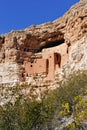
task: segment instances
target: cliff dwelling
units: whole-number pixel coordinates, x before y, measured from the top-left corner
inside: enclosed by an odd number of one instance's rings
[[[0,39],[1,43],[1,57],[0,66],[1,70],[0,75],[0,83],[3,84],[8,83],[8,84],[12,83],[25,82],[31,77],[41,75],[45,75],[45,79],[50,81],[55,79],[55,73],[58,69],[59,70],[67,63],[69,54],[69,50],[70,46],[67,46],[69,45],[65,43],[64,34],[58,31],[59,32],[50,33],[47,35],[43,36],[43,38],[39,38],[35,36],[29,35],[29,37],[23,34],[23,36],[21,36],[21,33],[19,33],[19,37],[19,38],[16,37],[15,36],[15,32],[13,32],[10,36],[10,33],[7,37]],[[20,37],[24,37],[22,38],[20,38]],[[3,42],[4,40],[4,44]]]
[[[65,43],[64,34],[59,31],[53,33],[49,33],[49,35],[44,35],[42,39],[38,40],[37,37],[33,36],[30,37],[30,34],[28,38],[27,35],[23,41],[22,39],[23,44],[19,47],[21,52],[18,60],[17,61],[18,65],[19,63],[22,64],[24,67],[24,72],[23,70],[25,81],[27,76],[28,77],[34,75],[42,74],[46,75],[46,79],[49,80],[53,80],[55,77],[55,71],[62,68],[63,65],[67,63],[68,59],[69,48],[67,44]],[[23,73],[22,76],[23,78]]]
[[[60,73],[56,73],[58,72],[62,72],[62,68],[66,65],[68,66],[68,64],[76,62],[73,59],[71,54],[74,50],[75,49],[79,49],[80,45],[79,44],[78,48],[76,42],[82,38],[83,36],[85,37],[86,31],[87,33],[86,25],[86,21],[87,21],[86,17],[87,15],[84,6],[86,6],[86,1],[83,7],[83,4],[82,7],[78,5],[76,5],[76,9],[77,8],[79,7],[80,11],[75,11],[75,15],[72,15],[73,9],[75,8],[71,8],[71,10],[62,17],[52,22],[45,23],[40,25],[32,26],[23,30],[15,31],[11,31],[10,33],[6,34],[0,36],[0,84],[15,83],[17,83],[26,82],[29,77],[33,77],[33,75],[45,75],[46,80],[51,80],[55,79],[55,75]],[[82,42],[83,44],[85,40],[83,37]],[[75,43],[75,47],[74,49],[74,42]]]
[[[30,58],[28,57],[30,59],[26,60],[25,58],[24,64],[26,76],[35,75],[41,74],[45,74],[46,76],[46,80],[53,80],[55,77],[55,72],[57,69],[61,69],[62,66],[67,63],[68,59],[67,47],[68,47],[66,43],[65,43],[58,45],[59,43],[54,44],[56,43],[52,44],[50,44],[52,45],[48,47],[48,45],[43,49],[42,50],[40,53],[36,53],[33,55],[31,54]],[[28,54],[29,53],[30,53],[28,48],[26,49]]]

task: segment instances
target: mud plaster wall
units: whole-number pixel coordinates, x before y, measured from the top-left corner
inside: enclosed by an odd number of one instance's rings
[[[25,69],[26,73],[31,75],[37,73],[35,74],[43,73],[47,73],[47,60],[45,59],[35,59],[35,61],[33,63],[29,62],[25,62],[24,65],[25,65]]]
[[[48,70],[47,80],[51,80],[54,79],[54,75],[55,67],[55,56],[54,55],[56,54],[53,53],[48,55],[48,59],[49,63]]]
[[[57,53],[61,55],[61,63],[60,67],[61,67],[68,62],[69,56],[69,50],[70,50],[66,43],[64,43],[58,46],[46,49],[43,49],[42,54],[43,59],[44,58],[48,58],[48,55],[52,53]],[[68,53],[67,51],[68,49]]]
[[[47,55],[54,52],[61,53],[59,54],[63,55],[67,53],[67,49],[68,47],[66,43],[64,43],[60,45],[55,47],[44,49],[42,50],[42,54],[43,58],[47,58],[49,56]]]
[[[59,69],[68,62],[68,57],[69,53],[68,55],[69,52],[67,52],[68,47],[66,43],[63,43],[63,44],[56,47],[55,47],[44,49],[43,50],[41,54],[42,54],[42,58],[40,59],[34,59],[34,61],[32,62],[25,61],[24,63],[25,69],[26,74],[29,75],[37,74],[41,73],[45,73],[47,76],[47,78],[45,79],[50,80],[54,79],[55,75],[55,70]]]

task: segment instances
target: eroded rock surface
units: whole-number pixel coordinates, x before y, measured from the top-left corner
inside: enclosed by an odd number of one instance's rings
[[[4,80],[1,79],[3,78],[0,78],[0,82],[5,82],[5,81],[9,82],[13,79],[15,80],[26,81],[25,70],[24,65],[24,61],[29,61],[33,55],[33,53],[42,53],[42,50],[45,48],[50,48],[58,46],[63,43],[65,43],[67,46],[68,62],[65,66],[65,70],[68,70],[70,66],[72,68],[77,65],[77,69],[79,65],[81,69],[82,66],[86,66],[87,56],[86,55],[86,48],[87,38],[86,40],[87,34],[87,0],[81,0],[81,1],[72,7],[71,8],[64,16],[52,22],[50,22],[35,26],[32,26],[23,30],[17,31],[13,31],[8,34],[2,35],[0,38],[0,69],[3,70],[3,71],[0,72],[0,77],[2,77],[4,76]],[[86,65],[83,65],[83,61],[84,59],[84,64]],[[80,47],[77,47],[77,43],[78,45]],[[4,68],[4,65],[6,69],[2,69]],[[12,71],[9,70],[10,67]],[[10,78],[11,74],[13,76]],[[9,65],[6,64],[8,63]],[[6,77],[8,76],[9,78]],[[83,44],[82,42],[83,40]],[[12,64],[12,68],[11,66]]]

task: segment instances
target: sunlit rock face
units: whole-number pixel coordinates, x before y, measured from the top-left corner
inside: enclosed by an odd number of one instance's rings
[[[2,35],[0,38],[0,71],[1,69],[0,76],[0,84],[9,83],[22,82],[26,82],[30,75],[30,73],[29,75],[30,70],[26,69],[25,63],[29,64],[31,68],[32,74],[33,76],[33,73],[37,75],[39,71],[43,73],[43,69],[45,73],[45,79],[51,79],[51,80],[55,78],[55,71],[61,74],[63,69],[67,72],[71,71],[72,69],[76,70],[84,68],[86,69],[87,67],[87,54],[86,56],[87,48],[87,37],[87,0],[81,0],[80,2],[70,8],[70,10],[62,17],[52,22],[50,22],[35,26],[30,26],[30,27],[23,30],[17,31],[12,31],[8,34]],[[33,71],[33,64],[35,67],[35,62],[37,59],[37,71],[34,69]],[[49,71],[49,64],[50,64],[52,72],[50,74]],[[58,55],[55,60],[55,53],[59,54]],[[45,69],[41,64],[39,63],[44,63],[45,67]],[[53,57],[51,61],[50,59],[50,55]],[[40,68],[40,70],[38,66],[42,67]],[[53,75],[49,77],[49,75]]]

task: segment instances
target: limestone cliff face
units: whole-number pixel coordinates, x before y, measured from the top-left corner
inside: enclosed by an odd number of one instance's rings
[[[67,46],[67,51],[69,58],[68,62],[67,63],[63,68],[65,68],[65,70],[67,70],[75,67],[76,69],[86,66],[87,57],[86,53],[87,35],[87,0],[81,0],[81,1],[72,7],[71,8],[64,16],[52,22],[50,22],[35,26],[32,26],[23,30],[17,31],[13,31],[8,34],[2,35],[0,38],[0,70],[4,70],[0,72],[0,82],[2,83],[6,81],[6,82],[13,81],[24,81],[25,79],[25,75],[24,77],[25,71],[24,64],[23,64],[25,60],[28,61],[32,54],[33,53],[41,53],[44,48],[48,48],[57,46],[63,43],[65,43]],[[11,78],[7,78],[7,77],[11,76]],[[7,80],[5,80],[6,77]],[[83,63],[84,60],[84,65]]]

